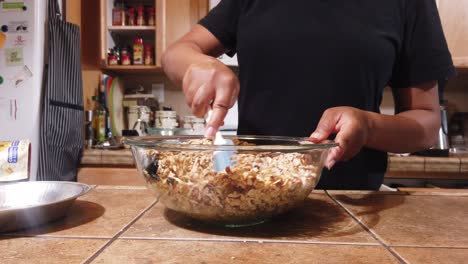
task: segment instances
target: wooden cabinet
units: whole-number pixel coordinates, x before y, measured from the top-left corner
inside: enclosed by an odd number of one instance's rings
[[[454,63],[457,68],[468,68],[468,0],[438,0],[437,2],[444,31]]]
[[[112,26],[112,9],[114,2],[113,0],[100,0],[100,55],[99,62],[101,69],[105,71],[130,73],[147,72],[154,72],[161,69],[161,56],[164,50],[172,43],[190,30],[197,22],[201,18],[208,12],[208,0],[152,0],[138,1],[138,4],[155,6],[156,10],[156,26]],[[107,53],[109,48],[120,45],[127,46],[133,42],[133,39],[142,37],[146,43],[148,43],[154,47],[155,59],[155,64],[150,66],[146,65],[130,65],[126,66],[120,65],[109,66],[107,62]],[[124,3],[131,5],[133,2],[129,0],[123,0]]]

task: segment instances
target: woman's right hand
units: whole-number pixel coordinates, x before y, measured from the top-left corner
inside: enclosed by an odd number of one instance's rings
[[[215,134],[223,123],[228,110],[235,104],[239,91],[239,82],[237,76],[226,66],[215,58],[207,56],[207,60],[191,64],[187,69],[183,77],[182,86],[185,96],[187,104],[191,107],[193,114],[198,117],[204,117],[211,107],[213,111],[206,130],[205,137],[210,138],[214,138]]]

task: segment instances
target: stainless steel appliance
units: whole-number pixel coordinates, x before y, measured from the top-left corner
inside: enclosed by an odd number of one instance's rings
[[[450,147],[449,142],[447,113],[445,103],[446,105],[446,101],[443,101],[440,106],[441,120],[441,125],[439,129],[438,139],[437,144],[433,147],[439,150],[448,151]]]

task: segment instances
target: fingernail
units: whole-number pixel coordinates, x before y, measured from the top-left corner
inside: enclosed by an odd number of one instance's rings
[[[318,139],[319,137],[320,139],[322,134],[319,132],[315,132],[311,134],[311,137],[316,138]]]
[[[214,127],[211,127],[211,126],[207,128],[205,132],[205,137],[208,138],[213,139],[215,135],[215,131]]]
[[[337,162],[333,159],[329,161],[326,167],[330,170],[335,164]]]

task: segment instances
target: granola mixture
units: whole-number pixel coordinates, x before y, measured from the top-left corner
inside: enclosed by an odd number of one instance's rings
[[[218,172],[213,169],[213,151],[205,151],[163,152],[152,150],[146,150],[146,156],[151,162],[144,171],[146,180],[157,192],[162,202],[171,209],[182,212],[201,220],[228,222],[233,223],[258,219],[281,213],[293,207],[299,202],[304,200],[316,184],[317,178],[317,167],[311,159],[319,159],[312,154],[267,152],[242,152],[234,154],[231,158],[234,165]],[[189,144],[213,144],[208,139],[187,142]],[[237,145],[244,145],[247,143],[235,141]]]

